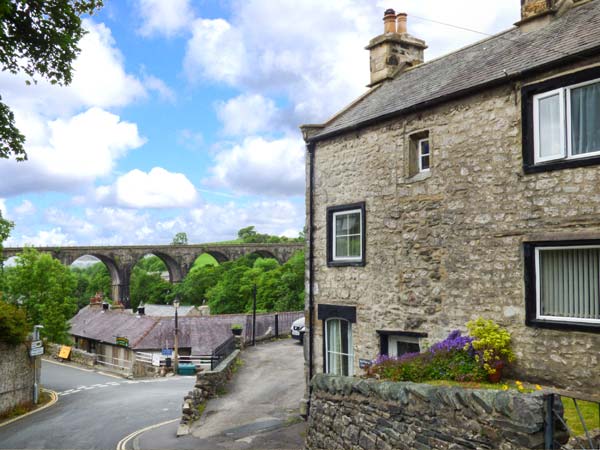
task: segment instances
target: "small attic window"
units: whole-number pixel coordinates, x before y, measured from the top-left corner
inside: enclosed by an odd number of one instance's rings
[[[427,173],[430,171],[432,154],[431,149],[431,145],[429,131],[423,131],[421,132],[415,133],[409,136],[408,173],[408,177],[413,177],[419,174]]]

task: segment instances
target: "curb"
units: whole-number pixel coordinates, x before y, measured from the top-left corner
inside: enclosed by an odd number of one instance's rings
[[[46,392],[50,393],[52,399],[46,404],[38,408],[27,413],[13,418],[4,422],[0,423],[0,428],[22,419],[33,414],[37,413],[54,405],[58,400],[58,394],[54,391],[47,389],[41,388]]]
[[[128,442],[143,433],[151,430],[180,420],[180,417],[173,419],[146,427],[133,432],[128,435],[119,441],[117,445],[116,450],[126,450]]]

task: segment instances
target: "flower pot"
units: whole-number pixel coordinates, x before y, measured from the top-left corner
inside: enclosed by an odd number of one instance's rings
[[[498,383],[502,377],[502,371],[504,367],[504,362],[500,361],[499,361],[494,365],[495,371],[493,374],[488,374],[488,380],[492,383]]]
[[[233,335],[240,336],[242,333],[242,329],[232,329],[232,331]]]

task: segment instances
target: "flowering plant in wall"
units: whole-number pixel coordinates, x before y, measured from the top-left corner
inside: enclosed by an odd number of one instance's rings
[[[498,381],[502,370],[505,365],[514,361],[515,357],[511,347],[511,338],[510,333],[491,320],[487,320],[479,318],[466,324],[470,335],[473,339],[470,345],[476,352],[475,355],[476,360],[481,363],[483,367],[490,376],[492,381]]]
[[[470,334],[464,336],[460,330],[455,330],[450,333],[447,338],[434,344],[427,350],[421,353],[407,353],[397,357],[390,357],[386,355],[380,355],[367,370],[366,376],[376,378],[397,381],[411,381],[416,382],[438,380],[444,380],[464,382],[481,382],[495,375],[498,379],[489,380],[498,383],[500,374],[499,365],[514,361],[514,355],[510,347],[510,334],[492,321],[482,319],[478,319],[467,324]]]

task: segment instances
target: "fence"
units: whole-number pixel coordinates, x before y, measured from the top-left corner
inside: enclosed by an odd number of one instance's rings
[[[96,364],[104,366],[108,370],[119,373],[124,374],[128,374],[132,371],[133,361],[128,360],[106,355],[101,354],[97,354],[96,360]]]
[[[261,313],[256,315],[255,336],[256,340],[268,339],[273,337],[277,338],[283,335],[288,335],[291,329],[292,323],[296,320],[304,316],[304,312],[298,312]],[[246,316],[246,322],[244,328],[244,339],[246,343],[252,342],[253,332],[253,317],[251,313]]]
[[[218,364],[235,350],[235,340],[232,336],[225,342],[219,346],[209,355],[178,356],[178,360],[179,364],[189,363],[194,364],[197,368],[201,368],[207,370],[213,370]],[[171,366],[173,362],[173,356],[168,356],[156,353],[140,352],[135,352],[135,360],[146,365],[153,365],[156,367],[167,367],[167,359],[170,359]],[[159,366],[155,366],[157,362]]]
[[[546,450],[572,449],[600,449],[600,398],[591,398],[591,396],[562,391],[559,391],[545,395],[546,409],[544,445]],[[561,401],[563,408],[559,408]],[[561,413],[564,408],[564,417]]]

